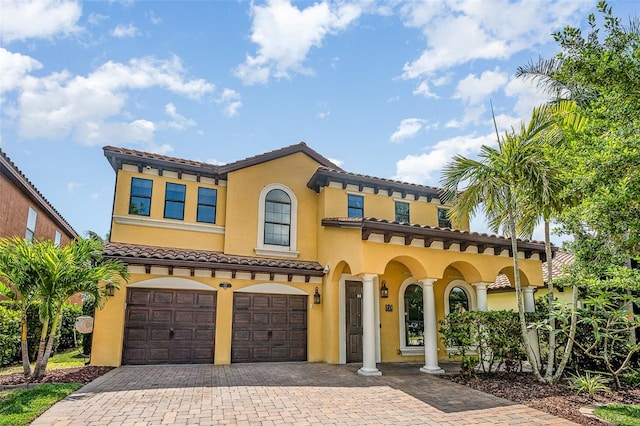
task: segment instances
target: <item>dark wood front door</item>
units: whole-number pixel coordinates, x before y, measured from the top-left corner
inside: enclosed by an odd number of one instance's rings
[[[362,322],[362,283],[357,281],[345,281],[346,301],[346,363],[357,362],[362,362],[363,353],[362,350],[362,337],[363,333]]]
[[[123,349],[123,364],[150,364],[213,363],[214,353],[216,292],[159,289],[129,288],[127,292]]]
[[[234,293],[233,316],[232,349],[231,362],[239,362],[294,361],[307,361],[307,296],[297,295],[284,295],[253,293]]]

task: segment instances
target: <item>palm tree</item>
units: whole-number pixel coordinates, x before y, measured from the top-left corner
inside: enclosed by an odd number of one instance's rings
[[[27,325],[27,311],[35,299],[36,291],[34,272],[31,261],[34,257],[33,245],[29,241],[19,238],[2,238],[0,241],[0,278],[4,279],[4,283],[0,279],[0,294],[15,302],[19,306],[21,313],[21,355],[23,366],[23,372],[26,378],[31,372],[27,338],[28,334]]]
[[[33,377],[40,377],[45,373],[47,364],[52,351],[58,326],[61,318],[63,304],[73,295],[79,292],[86,293],[95,299],[97,306],[103,305],[106,295],[106,286],[112,286],[118,289],[121,279],[128,279],[127,266],[119,261],[112,260],[102,261],[103,242],[96,238],[78,238],[65,247],[60,248],[42,243],[40,257],[42,267],[40,292],[42,297],[41,317],[44,331],[51,324],[46,345],[47,333],[43,331],[41,338],[37,361],[33,373]]]
[[[530,193],[536,191],[549,191],[548,175],[550,167],[541,151],[542,135],[553,135],[553,118],[547,113],[546,106],[534,109],[529,125],[521,124],[519,130],[512,129],[499,137],[497,149],[482,145],[478,161],[458,155],[444,168],[442,182],[442,197],[444,201],[453,201],[453,206],[450,212],[452,220],[457,221],[468,216],[473,217],[479,208],[483,210],[493,231],[499,233],[500,227],[511,240],[513,259],[516,296],[521,332],[526,352],[538,380],[543,381],[528,340],[527,325],[524,312],[518,255],[517,237],[533,229],[535,218],[526,200]],[[463,192],[458,192],[460,185],[467,183]]]

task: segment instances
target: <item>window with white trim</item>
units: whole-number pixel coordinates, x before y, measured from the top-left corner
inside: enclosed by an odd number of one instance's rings
[[[452,312],[463,312],[477,309],[475,292],[473,287],[469,284],[461,280],[454,280],[447,285],[444,292],[444,299],[445,315],[446,315]]]
[[[437,209],[438,221],[438,227],[443,228],[452,228],[452,226],[448,213],[449,213],[449,209],[443,208],[439,208]]]
[[[27,220],[26,233],[25,237],[28,241],[32,242],[34,238],[36,228],[37,214],[37,213],[33,208],[29,207],[28,216]]]
[[[348,218],[364,218],[364,197],[359,195],[348,194]]]
[[[54,243],[56,246],[60,246],[61,240],[61,233],[59,231],[55,231],[55,236]]]
[[[297,228],[297,198],[291,189],[284,185],[278,184],[271,184],[262,189],[259,199],[258,239],[255,251],[257,255],[295,258],[300,254],[296,250]]]
[[[406,202],[400,201],[395,201],[395,221],[399,222],[403,222],[410,223],[410,204]]]
[[[421,283],[412,279],[408,279],[400,286],[399,297],[399,315],[400,349],[403,356],[424,354],[424,316],[423,293],[423,288]]]

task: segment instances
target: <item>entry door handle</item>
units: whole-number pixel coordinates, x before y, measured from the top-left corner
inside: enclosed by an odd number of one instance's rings
[[[267,332],[269,339],[270,340],[273,334],[273,333],[271,330]]]
[[[172,327],[169,332],[169,334],[170,338],[174,338],[173,337],[175,333],[174,334],[174,330]]]

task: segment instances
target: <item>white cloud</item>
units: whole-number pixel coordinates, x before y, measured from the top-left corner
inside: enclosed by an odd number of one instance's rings
[[[67,183],[67,191],[72,193],[78,188],[82,186],[83,186],[83,184],[73,181],[71,181]]]
[[[459,81],[453,97],[461,99],[467,103],[473,105],[487,101],[490,94],[500,89],[504,86],[508,79],[507,73],[500,72],[496,69],[495,71],[484,71],[479,78],[475,74],[470,74],[465,78]]]
[[[216,101],[216,103],[223,105],[224,112],[227,117],[234,117],[239,111],[242,106],[241,97],[239,93],[232,89],[225,88],[221,94]]]
[[[4,43],[20,40],[26,40],[32,38],[51,38],[58,35],[68,35],[76,33],[82,29],[77,24],[82,12],[80,4],[75,1],[57,0],[2,0],[0,19],[1,36]]]
[[[428,124],[428,120],[417,118],[408,118],[401,121],[396,131],[390,136],[390,141],[398,143],[405,139],[411,138],[416,136],[423,128],[427,128]]]
[[[171,128],[175,130],[182,130],[187,127],[191,127],[196,125],[195,121],[187,118],[178,113],[174,103],[170,103],[165,106],[165,113],[174,120],[166,124]]]
[[[139,30],[132,24],[124,25],[121,24],[116,26],[111,32],[111,36],[118,38],[134,38],[139,34]]]
[[[97,26],[95,25],[100,25],[101,23],[109,18],[107,15],[103,15],[98,13],[92,12],[88,17],[87,22],[88,22],[92,25]]]
[[[436,99],[440,98],[430,90],[429,83],[426,81],[422,81],[419,85],[413,92],[414,95],[421,95],[427,98],[432,98]]]
[[[482,145],[494,146],[496,144],[495,135],[491,134],[479,137],[471,136],[460,136],[438,142],[426,153],[418,155],[409,155],[396,163],[396,175],[394,179],[408,182],[438,186],[440,185],[437,181],[439,171],[451,160],[454,155],[459,154],[465,156],[470,156],[478,153]]]
[[[524,120],[528,120],[534,107],[538,106],[545,103],[549,100],[548,96],[535,87],[535,83],[519,78],[512,78],[505,87],[505,94],[510,97],[515,97],[517,100],[513,108],[513,109],[520,119]]]
[[[358,5],[345,3],[336,4],[325,1],[311,5],[301,10],[294,6],[287,0],[270,0],[264,5],[252,5],[253,22],[251,40],[259,46],[256,56],[247,55],[245,61],[236,68],[236,76],[246,84],[265,84],[271,77],[282,78],[289,78],[291,72],[306,74],[313,72],[302,64],[311,48],[321,46],[325,37],[330,34],[336,34],[344,30],[361,15],[361,10]]]
[[[29,56],[23,55],[19,53],[13,53],[5,49],[0,47],[0,69],[2,69],[2,81],[0,84],[0,93],[7,92],[19,88],[21,80],[32,71],[40,69],[44,66],[38,61]]]
[[[475,1],[452,0],[445,2],[410,2],[401,9],[407,26],[419,28],[427,40],[425,49],[418,58],[405,64],[403,78],[414,79],[436,78],[438,73],[444,72],[454,66],[478,59],[494,60],[505,59],[522,50],[548,42],[550,33],[570,23],[574,23],[593,5],[588,2],[577,2],[573,0],[562,0],[553,2],[497,0]]]
[[[327,159],[332,162],[334,164],[339,167],[343,167],[342,166],[344,162],[345,161],[337,159],[329,158]]]
[[[172,148],[168,145],[156,146],[152,141],[158,125],[146,119],[132,117],[125,109],[130,91],[157,87],[193,99],[199,99],[215,90],[214,85],[201,79],[188,79],[179,57],[174,57],[170,60],[159,60],[152,57],[131,59],[127,64],[107,62],[86,76],[74,76],[65,71],[39,78],[27,75],[20,84],[21,91],[18,97],[18,131],[23,138],[37,138],[60,139],[71,135],[77,142],[87,145],[105,144],[115,140],[142,143],[157,152],[167,152]]]

